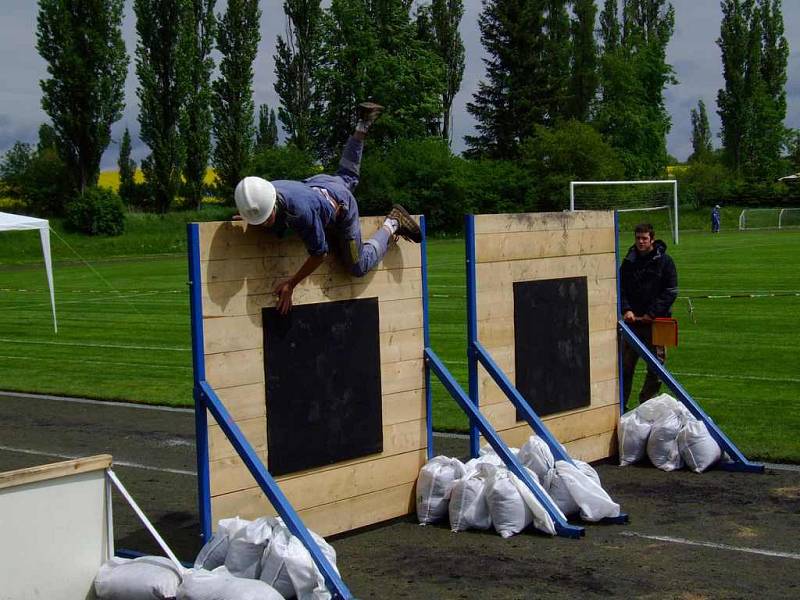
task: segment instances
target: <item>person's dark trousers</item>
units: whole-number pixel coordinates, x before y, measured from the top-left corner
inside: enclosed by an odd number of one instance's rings
[[[626,412],[629,408],[628,403],[631,391],[636,366],[640,357],[638,353],[631,344],[623,339],[623,393]],[[636,335],[656,357],[662,365],[666,360],[666,349],[662,346],[654,346],[651,342],[651,326],[647,324],[634,324],[631,328]],[[643,386],[639,394],[639,400],[640,404],[656,395],[661,387],[661,382],[657,375],[648,365],[647,372]]]

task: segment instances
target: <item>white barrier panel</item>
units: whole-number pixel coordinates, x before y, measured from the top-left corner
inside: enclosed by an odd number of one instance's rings
[[[111,455],[100,455],[91,457],[0,473],[0,600],[27,600],[46,598],[50,600],[81,600],[94,598],[93,581],[100,566],[110,556],[108,502],[105,470],[111,466]]]

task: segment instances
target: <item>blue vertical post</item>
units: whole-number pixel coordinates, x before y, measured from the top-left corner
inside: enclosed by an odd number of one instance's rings
[[[200,385],[205,379],[204,343],[202,309],[202,298],[199,243],[199,226],[195,223],[187,224],[189,278],[193,373],[194,383],[193,390],[195,409],[196,450],[199,517],[202,538],[204,543],[212,538],[211,519],[209,458],[206,403]]]
[[[468,330],[467,351],[469,396],[477,410],[479,406],[478,360],[475,348],[478,336],[477,331],[476,261],[474,215],[465,215],[465,222],[466,280],[467,284],[467,326]],[[473,459],[479,455],[479,432],[476,423],[470,418],[470,452]]]
[[[615,209],[614,214],[615,244],[615,268],[617,316],[618,320],[622,318],[621,309],[621,284],[619,276],[620,266],[620,252],[619,239],[620,235],[619,224],[619,213]],[[618,334],[618,383],[619,405],[620,415],[624,413],[625,409],[624,386],[623,353],[624,339]]]
[[[427,241],[425,216],[421,215],[419,224],[422,232],[421,253],[421,270],[422,292],[423,322],[424,348],[430,348],[429,305],[428,274],[427,265]],[[427,436],[427,454],[428,460],[434,456],[434,444],[432,424],[432,396],[430,367],[427,361],[425,361],[425,386],[426,408]]]

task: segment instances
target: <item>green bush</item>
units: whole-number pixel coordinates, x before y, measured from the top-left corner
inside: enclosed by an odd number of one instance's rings
[[[122,201],[116,193],[109,189],[101,187],[90,187],[67,204],[65,226],[69,229],[82,232],[91,235],[103,235],[114,236],[122,234],[125,228],[125,213]]]
[[[66,167],[54,148],[46,147],[36,150],[32,149],[29,145],[18,142],[4,155],[0,165],[0,177],[3,181],[4,193],[23,202],[25,211],[35,215],[45,217],[60,216],[64,214],[65,203],[74,193]]]
[[[732,173],[719,162],[715,161],[706,162],[692,162],[684,169],[678,170],[678,188],[681,205],[687,205],[697,208],[712,206],[716,204],[731,203],[734,198],[734,192],[737,184]]]
[[[261,177],[268,180],[302,180],[320,172],[320,169],[316,167],[310,154],[290,144],[289,145],[267,148],[256,153],[251,159],[247,169],[247,175]]]

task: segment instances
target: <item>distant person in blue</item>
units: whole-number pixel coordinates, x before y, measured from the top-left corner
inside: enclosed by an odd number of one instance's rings
[[[338,169],[334,175],[319,174],[303,181],[277,180],[270,182],[258,177],[245,177],[235,188],[235,198],[240,218],[251,225],[262,225],[281,234],[287,227],[295,231],[304,243],[309,256],[295,274],[275,287],[274,292],[278,297],[277,308],[280,314],[287,314],[292,306],[292,296],[294,288],[321,265],[329,251],[329,241],[334,246],[333,251],[354,276],[361,277],[375,267],[385,255],[391,240],[399,237],[420,244],[422,237],[419,226],[402,206],[395,204],[387,216],[381,228],[369,239],[362,243],[358,205],[353,193],[359,181],[360,165],[364,142],[368,129],[384,108],[374,103],[359,104],[357,127],[345,145]]]
[[[719,233],[721,222],[720,207],[717,203],[714,207],[711,212],[711,225],[712,233]]]
[[[678,294],[677,270],[673,261],[666,251],[666,244],[661,240],[654,239],[654,230],[651,224],[643,223],[635,226],[635,243],[630,248],[619,269],[620,297],[621,311],[624,321],[638,338],[663,365],[666,360],[666,347],[652,344],[652,324],[655,317],[671,317],[671,308]],[[623,340],[623,393],[625,410],[629,409],[628,403],[639,355],[631,344]],[[649,367],[639,398],[640,404],[656,395],[662,384],[656,373]]]

